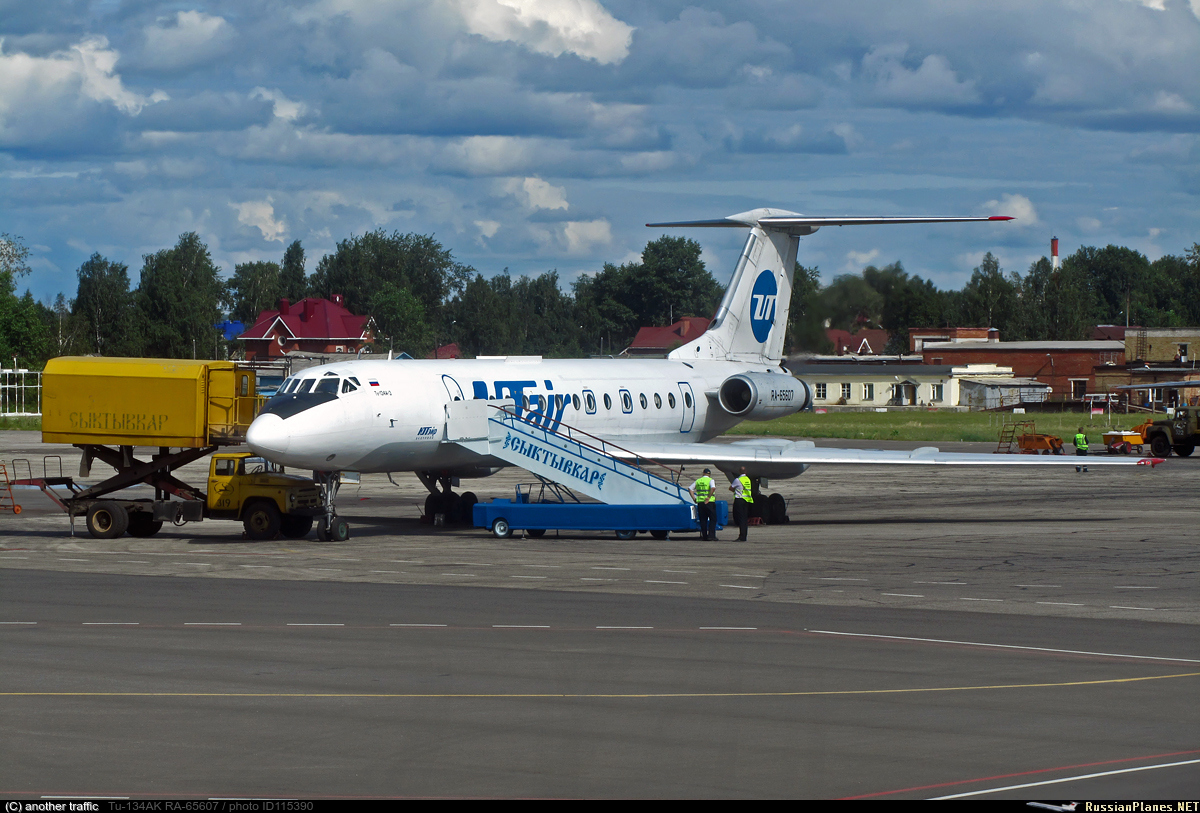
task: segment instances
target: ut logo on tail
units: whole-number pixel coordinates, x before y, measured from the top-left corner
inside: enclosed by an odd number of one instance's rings
[[[752,290],[750,300],[750,322],[755,339],[760,342],[766,342],[773,325],[778,295],[778,289],[774,273],[769,270],[764,270],[758,275]]]

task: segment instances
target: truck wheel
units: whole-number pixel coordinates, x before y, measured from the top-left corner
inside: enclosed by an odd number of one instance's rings
[[[1167,438],[1162,434],[1156,434],[1151,438],[1150,443],[1151,452],[1153,456],[1164,458],[1169,457],[1171,453],[1171,445]]]
[[[137,512],[129,515],[128,530],[129,536],[144,538],[153,536],[160,531],[164,523],[153,519],[153,515],[145,512]]]
[[[272,539],[279,533],[281,524],[281,515],[276,505],[272,502],[259,500],[247,507],[243,515],[243,525],[248,537],[259,541]]]
[[[512,530],[507,520],[503,518],[497,518],[492,524],[492,531],[495,537],[503,539],[511,537]]]
[[[1174,452],[1181,457],[1189,457],[1193,452],[1196,446],[1189,444],[1180,444],[1173,447]]]
[[[314,521],[312,517],[304,516],[285,515],[281,519],[281,531],[284,536],[290,539],[300,539],[306,537],[312,528]]]
[[[665,530],[653,530],[649,532],[653,538],[657,540],[665,540],[668,538],[669,532]]]
[[[637,530],[618,530],[614,532],[618,539],[625,540],[634,539],[637,534]]]
[[[544,536],[546,532],[546,529],[540,528],[532,528],[525,531],[526,535],[532,538],[540,538]]]
[[[94,504],[89,508],[86,517],[86,524],[89,534],[95,538],[108,539],[120,537],[127,529],[129,525],[129,515],[120,504],[112,501],[102,501]]]

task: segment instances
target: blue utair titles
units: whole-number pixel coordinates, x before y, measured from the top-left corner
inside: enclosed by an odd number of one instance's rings
[[[539,462],[582,482],[596,486],[598,490],[602,490],[607,473],[562,456],[546,448],[537,445],[515,436],[510,431],[504,440],[503,449],[512,449],[535,462]]]
[[[494,397],[485,381],[472,381],[473,397],[479,400],[511,398],[515,401],[515,412],[517,417],[535,426],[551,431],[556,431],[561,424],[570,396],[564,396],[559,404],[553,394],[543,395],[536,394],[529,396],[530,408],[524,408],[525,390],[538,387],[536,380],[505,380],[493,382]],[[553,393],[554,388],[551,380],[543,380],[544,388],[549,393]]]

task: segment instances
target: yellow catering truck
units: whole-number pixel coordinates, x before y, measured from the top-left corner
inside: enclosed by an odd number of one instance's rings
[[[321,492],[311,479],[287,474],[267,461],[245,453],[217,453],[211,460],[207,493],[175,478],[171,471],[225,447],[241,444],[258,408],[254,372],[229,361],[64,357],[48,361],[43,376],[43,442],[70,443],[83,451],[79,477],[87,477],[97,459],[115,468],[117,474],[87,488],[62,475],[13,481],[17,484],[38,486],[73,518],[83,515],[90,535],[99,538],[154,535],[166,521],[177,524],[209,518],[241,519],[248,537],[267,540],[279,534],[298,539],[310,532],[314,517],[326,514]],[[140,483],[154,487],[154,498],[120,498],[113,494]],[[134,455],[139,447],[152,449],[149,459]],[[70,496],[55,494],[54,487],[67,487]]]

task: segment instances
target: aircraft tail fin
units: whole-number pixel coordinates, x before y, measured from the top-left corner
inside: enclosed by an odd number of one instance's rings
[[[1007,216],[973,217],[810,217],[783,210],[760,208],[721,219],[647,224],[651,227],[698,227],[751,228],[728,288],[706,333],[671,352],[668,357],[683,360],[712,359],[771,364],[781,362],[786,336],[799,238],[813,233],[823,226],[873,225],[1013,220]]]

